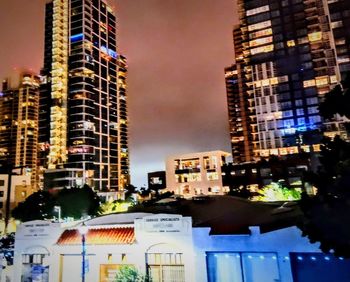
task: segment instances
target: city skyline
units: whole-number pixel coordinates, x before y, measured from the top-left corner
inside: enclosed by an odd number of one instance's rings
[[[116,11],[119,21],[120,44],[119,49],[128,59],[129,70],[128,83],[130,118],[130,142],[132,183],[138,187],[146,183],[147,172],[164,168],[166,157],[171,154],[220,149],[228,150],[229,144],[227,114],[223,68],[233,62],[232,29],[235,22],[234,16],[235,2],[223,0],[214,4],[204,1],[191,1],[191,3],[162,3],[162,1],[148,1],[144,4],[127,1],[119,3]],[[1,79],[5,77],[12,67],[27,67],[39,72],[43,59],[43,43],[44,1],[36,1],[30,5],[23,2],[18,10],[18,0],[10,3],[2,3],[1,11],[10,11],[7,16],[3,14],[0,33],[9,39],[9,45],[2,45],[5,50],[12,43],[15,47],[13,53],[6,57],[0,56],[1,65],[0,70]],[[12,25],[11,31],[17,38],[10,37],[4,29],[9,18],[14,18],[13,12],[23,22],[32,22],[24,28],[19,22]],[[27,33],[33,37],[25,46]],[[139,5],[145,5],[142,10]],[[211,21],[206,20],[211,15]],[[202,100],[203,92],[206,98]],[[179,66],[180,58],[183,63]],[[170,40],[176,38],[175,43]]]

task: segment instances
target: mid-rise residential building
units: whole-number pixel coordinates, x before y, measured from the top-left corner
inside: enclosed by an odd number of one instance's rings
[[[291,155],[281,156],[278,158],[271,158],[268,160],[262,160],[257,162],[231,163],[225,164],[222,168],[223,185],[228,186],[230,190],[237,191],[244,189],[247,189],[251,192],[255,193],[265,186],[271,184],[272,182],[279,183],[285,187],[297,189],[300,191],[305,191],[310,194],[315,194],[312,186],[305,182],[303,179],[305,172],[314,170],[316,165],[314,162],[315,157],[310,158],[309,154],[295,154]]]
[[[4,163],[10,172],[14,168],[26,168],[27,172],[31,174],[31,184],[36,190],[38,181],[37,168],[38,140],[38,127],[39,105],[39,86],[40,80],[38,76],[29,72],[24,72],[16,77],[12,75],[12,79],[5,79],[2,84],[2,92],[0,92],[0,161]]]
[[[323,99],[324,95],[340,82],[342,74],[347,70],[346,58],[339,60],[340,53],[344,51],[343,56],[348,56],[345,49],[348,36],[346,29],[340,29],[340,25],[348,20],[349,4],[344,2],[337,4],[324,1],[296,0],[274,0],[266,1],[238,0],[240,24],[234,29],[235,65],[226,68],[225,72],[228,100],[231,140],[234,162],[245,162],[272,155],[281,155],[292,154],[302,151],[318,151],[322,131],[327,130],[329,135],[340,134],[345,136],[345,130],[343,126],[343,120],[337,119],[331,122],[332,126],[323,127],[324,123],[318,111],[318,105]]]
[[[0,219],[5,219],[9,220],[11,211],[21,202],[22,202],[29,196],[35,192],[31,183],[31,178],[30,174],[11,174],[10,184],[9,181],[9,174],[0,174]],[[24,172],[24,170],[21,171]]]
[[[150,190],[157,191],[164,189],[167,187],[166,182],[166,172],[164,171],[154,171],[156,172],[152,172],[148,173],[148,187]]]
[[[102,193],[115,193],[122,190],[129,182],[128,121],[126,95],[126,80],[127,66],[125,57],[117,53],[117,33],[116,24],[117,20],[114,10],[104,0],[53,0],[46,3],[45,34],[45,51],[44,66],[42,70],[42,78],[40,104],[40,162],[42,170],[49,169],[52,177],[52,170],[59,170],[59,179],[62,175],[62,169],[78,174],[83,170],[82,181]]]
[[[221,169],[222,165],[226,162],[226,158],[231,154],[221,151],[211,151],[209,152],[202,152],[171,156],[167,158],[166,165],[166,176],[167,190],[173,192],[177,195],[181,195],[185,197],[192,197],[198,195],[222,195],[229,191],[223,186],[221,174],[222,174]]]

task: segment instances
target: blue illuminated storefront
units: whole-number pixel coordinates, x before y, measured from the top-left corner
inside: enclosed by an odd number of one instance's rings
[[[293,277],[293,282],[311,282],[309,281],[326,282],[337,281],[341,282],[350,281],[350,263],[349,259],[339,258],[329,255],[317,253],[291,253],[290,257],[291,261]]]
[[[196,262],[197,266],[196,281],[221,282],[331,282],[336,281],[343,282],[350,281],[350,260],[336,257],[322,253],[319,249],[317,244],[310,244],[307,238],[301,236],[300,230],[294,226],[265,233],[260,233],[259,227],[251,227],[251,234],[209,235],[209,229],[205,228],[193,228],[193,236],[196,253]]]

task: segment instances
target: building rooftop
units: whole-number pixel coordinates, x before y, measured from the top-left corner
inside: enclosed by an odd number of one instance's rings
[[[182,153],[177,154],[173,154],[167,157],[167,159],[180,158],[192,158],[197,156],[208,155],[208,156],[215,155],[217,154],[222,155],[226,157],[230,156],[231,154],[227,152],[219,150],[214,150],[214,151],[196,152],[190,153],[186,153],[182,154]]]
[[[166,201],[148,206],[137,206],[130,209],[129,212],[165,213],[172,214],[180,214],[184,216],[191,216],[193,221],[193,227],[207,227],[211,228],[211,235],[238,234],[250,234],[249,226],[259,226],[262,233],[284,228],[296,225],[301,218],[302,214],[297,204],[292,202],[284,203],[279,202],[273,203],[252,202],[244,199],[230,196],[204,196],[202,197],[196,197],[192,200],[186,200],[182,199],[175,201]]]

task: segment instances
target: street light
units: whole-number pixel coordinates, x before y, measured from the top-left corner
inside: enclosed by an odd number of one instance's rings
[[[54,211],[57,212],[58,212],[58,221],[60,224],[61,220],[61,206],[54,206]]]
[[[86,226],[84,222],[83,222],[81,226],[78,228],[80,235],[81,233],[82,239],[82,282],[85,282],[85,268],[86,260],[85,262],[86,250],[86,239],[85,237],[88,231],[88,227]]]

